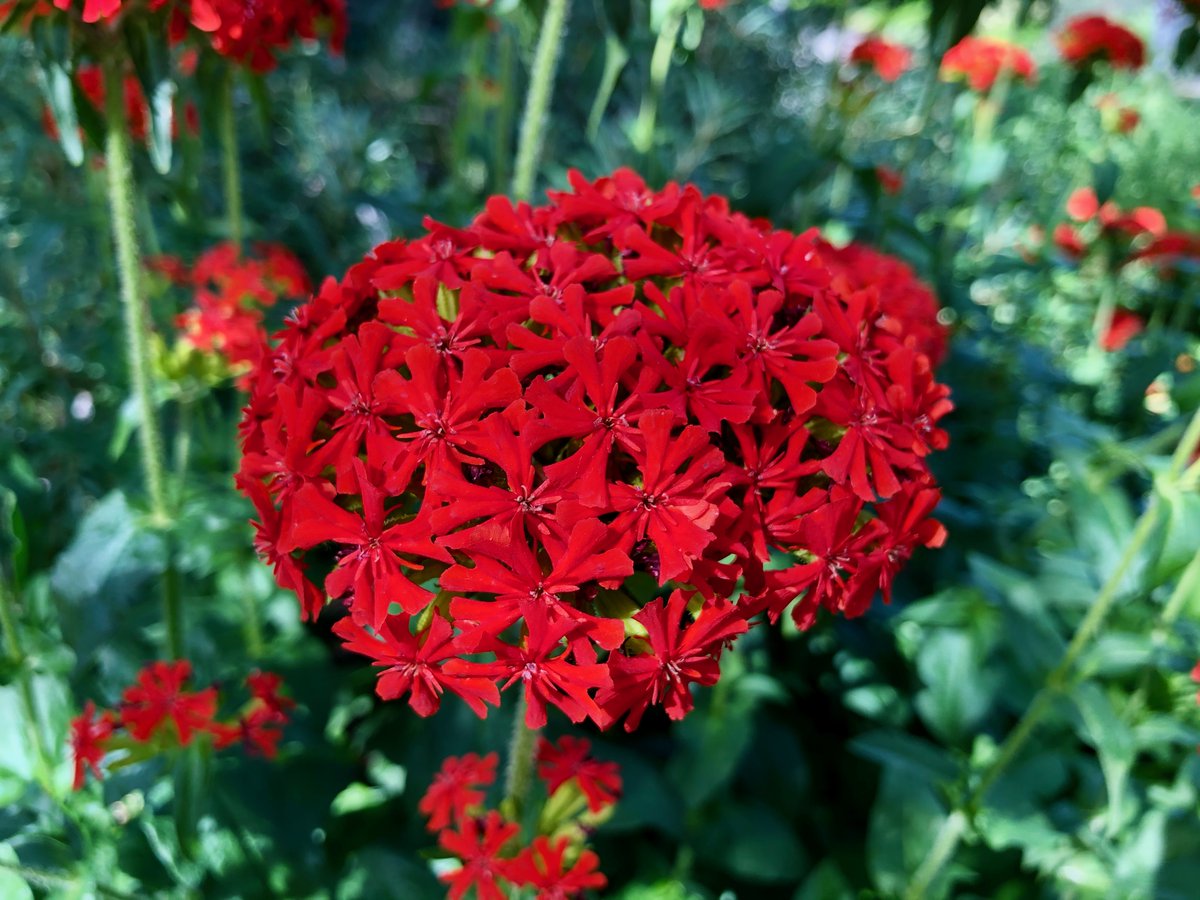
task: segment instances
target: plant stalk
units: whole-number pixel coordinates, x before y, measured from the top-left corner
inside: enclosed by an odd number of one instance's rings
[[[926,897],[932,884],[952,857],[966,828],[968,813],[978,808],[988,791],[1019,753],[1057,697],[1068,686],[1068,677],[1079,657],[1095,636],[1118,598],[1125,577],[1158,524],[1160,504],[1153,498],[1137,522],[1129,542],[1111,574],[1105,582],[1054,670],[1048,675],[1044,684],[1013,730],[1001,745],[995,758],[983,773],[965,802],[956,807],[940,829],[933,846],[916,871],[904,895],[907,900],[921,900]],[[1168,473],[1168,479],[1177,479],[1200,436],[1200,411],[1196,412],[1174,454]]]
[[[522,694],[514,714],[513,728],[510,743],[503,806],[508,812],[513,820],[519,820],[523,810],[523,805],[532,784],[536,746],[541,729],[534,729],[527,726],[525,721],[527,706],[526,700]]]
[[[222,155],[222,171],[226,209],[228,237],[240,255],[244,238],[244,219],[234,97],[236,75],[235,68],[230,66],[221,93],[219,116],[219,133]]]
[[[632,134],[633,148],[643,155],[648,153],[653,146],[658,108],[670,69],[672,58],[683,22],[682,12],[670,12],[662,25],[651,56],[649,88],[643,98]]]
[[[130,372],[131,385],[138,406],[140,421],[138,431],[143,482],[148,498],[152,522],[158,528],[166,530],[172,522],[165,486],[162,432],[154,399],[151,373],[149,367],[149,313],[142,293],[129,136],[122,92],[110,89],[106,95],[106,166],[110,213],[115,246],[125,332],[125,351]],[[163,580],[163,616],[167,639],[165,650],[171,659],[183,656],[181,608],[177,573],[169,556]],[[113,85],[122,84],[120,58],[114,55],[105,62],[106,83]]]
[[[546,122],[553,91],[554,81],[564,35],[569,0],[548,0],[537,45],[519,139],[512,190],[515,200],[529,200],[533,193]]]

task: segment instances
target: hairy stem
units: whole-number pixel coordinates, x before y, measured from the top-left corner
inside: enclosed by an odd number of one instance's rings
[[[515,711],[506,776],[504,806],[513,820],[519,820],[523,809],[523,805],[532,784],[536,746],[541,730],[528,727],[525,722],[527,705],[523,695]]]
[[[31,673],[26,666],[27,659],[16,625],[16,617],[14,611],[15,600],[13,592],[5,578],[0,574],[0,627],[3,631],[6,653],[16,672],[23,714],[30,744],[34,751],[35,763],[35,778],[47,793],[54,797],[50,776],[52,771],[43,736],[35,696],[31,682]]]
[[[165,485],[162,433],[154,398],[149,362],[149,315],[141,289],[141,276],[135,215],[134,190],[128,130],[122,92],[112,89],[106,95],[106,165],[110,212],[115,245],[125,331],[125,351],[140,418],[138,431],[143,481],[154,526],[165,529],[172,523]],[[163,616],[166,634],[165,651],[170,658],[183,656],[183,633],[177,573],[168,555],[168,567],[163,579]],[[120,58],[114,54],[105,62],[106,82],[112,85],[122,84]]]
[[[968,813],[978,808],[989,790],[1017,756],[1051,707],[1054,700],[1068,685],[1069,677],[1076,662],[1098,632],[1119,596],[1127,574],[1157,526],[1159,518],[1159,503],[1153,498],[1136,524],[1127,546],[1078,628],[1055,669],[1049,673],[1043,685],[1015,727],[1001,745],[996,756],[983,773],[964,803],[955,808],[940,830],[931,849],[916,871],[904,896],[910,900],[918,900],[927,896],[930,887],[952,857],[966,828]],[[1178,479],[1200,436],[1200,411],[1196,412],[1174,454],[1168,473],[1168,480]],[[1183,576],[1190,579],[1190,571]]]
[[[512,189],[515,200],[527,200],[532,197],[543,140],[545,125],[552,96],[555,76],[565,29],[569,0],[548,0],[537,45],[520,133]]]

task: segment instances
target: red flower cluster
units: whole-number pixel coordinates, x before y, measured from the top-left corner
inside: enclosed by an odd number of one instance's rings
[[[967,36],[946,52],[941,62],[940,75],[944,81],[965,80],[971,89],[982,93],[989,92],[1003,72],[1009,77],[1032,82],[1036,80],[1036,67],[1030,55],[1023,49],[1013,44],[996,39]]]
[[[52,0],[40,0],[25,12],[25,26],[35,18],[55,15],[62,11],[78,16],[84,24],[114,23],[123,15],[168,9],[170,41],[175,44],[196,32],[205,35],[204,41],[218,53],[258,72],[268,71],[276,66],[276,54],[297,39],[315,40],[327,32],[332,51],[339,54],[343,50],[348,24],[345,0],[173,0],[149,0],[144,4],[121,0]],[[15,10],[16,3],[0,3],[0,22],[4,22]]]
[[[73,788],[78,791],[84,784],[87,769],[98,779],[102,777],[99,765],[106,753],[119,747],[136,751],[136,745],[147,745],[145,752],[155,752],[175,746],[188,746],[197,735],[208,735],[218,750],[241,742],[247,749],[272,759],[295,702],[280,694],[281,679],[272,673],[252,672],[245,681],[252,697],[234,721],[217,721],[218,691],[214,686],[196,692],[183,689],[192,672],[188,661],[167,662],[157,661],[146,666],[138,675],[135,683],[125,690],[117,711],[106,710],[97,715],[95,704],[88,700],[81,715],[71,722],[69,740],[75,765]]]
[[[1101,15],[1088,15],[1070,19],[1056,38],[1063,59],[1075,66],[1088,65],[1101,60],[1106,60],[1115,68],[1140,69],[1145,62],[1145,48],[1140,38],[1129,30]]]
[[[485,809],[486,788],[494,784],[498,759],[494,752],[482,758],[474,754],[448,758],[418,805],[430,831],[438,834],[439,845],[462,862],[461,867],[440,876],[449,886],[449,898],[457,900],[473,888],[480,900],[505,900],[505,886],[534,888],[536,900],[566,900],[607,884],[595,853],[582,847],[578,839],[562,832],[572,819],[605,813],[616,801],[622,788],[617,764],[600,762],[590,757],[590,742],[567,736],[553,744],[542,738],[537,751],[538,775],[544,782],[548,799],[546,807],[566,811],[553,822],[539,821],[551,833],[535,836],[529,845],[521,848],[520,826],[498,811]],[[560,802],[574,794],[579,803]]]
[[[383,670],[377,691],[431,715],[448,689],[482,716],[501,688],[522,687],[531,728],[545,723],[547,705],[606,726],[627,713],[631,729],[650,705],[661,705],[676,719],[691,708],[690,683],[715,683],[720,654],[758,612],[774,621],[787,609],[806,628],[821,607],[858,616],[880,589],[887,599],[894,576],[918,545],[937,546],[945,533],[929,515],[940,497],[924,459],[948,440],[937,422],[952,406],[932,370],[945,341],[932,298],[904,266],[862,247],[841,249],[730,212],[725,200],[672,184],[654,193],[633,172],[623,170],[593,183],[572,172],[572,190],[537,208],[495,197],[467,230],[427,221],[428,235],[384,244],[293,314],[255,376],[242,428],[244,455],[237,481],[259,511],[257,547],[282,585],[299,593],[304,616],[317,616],[328,596],[346,599],[351,613],[336,632]],[[779,569],[779,552],[797,564]]]
[[[1144,330],[1145,324],[1141,316],[1127,309],[1117,308],[1098,339],[1099,347],[1108,352],[1116,352],[1124,348],[1133,338]]]
[[[212,8],[216,27],[199,29],[209,33],[206,38],[217,53],[249,67],[256,72],[270,71],[276,64],[276,53],[287,48],[295,39],[316,40],[323,33],[329,34],[330,50],[340,54],[343,50],[348,26],[346,0],[224,0],[203,0]],[[174,36],[183,37],[177,27]]]
[[[267,335],[263,327],[264,309],[273,306],[280,297],[293,298],[308,294],[312,287],[302,264],[289,250],[278,244],[262,243],[254,245],[253,255],[241,256],[233,243],[222,243],[205,252],[190,269],[175,257],[161,256],[148,261],[148,267],[194,290],[194,305],[176,318],[176,322],[186,341],[200,351],[221,354],[233,373],[244,376],[267,350]]]
[[[873,69],[881,79],[887,82],[894,82],[911,66],[912,52],[903,45],[890,42],[876,36],[871,36],[858,43],[850,52],[849,61]]]
[[[1137,207],[1131,210],[1123,210],[1112,200],[1101,204],[1094,190],[1090,186],[1076,189],[1068,198],[1065,207],[1069,217],[1084,226],[1094,223],[1085,231],[1068,223],[1060,223],[1054,230],[1053,241],[1066,256],[1077,259],[1085,256],[1095,241],[1101,238],[1111,241],[1121,238],[1131,240],[1148,234],[1154,240],[1165,239],[1167,232],[1167,223],[1161,211],[1152,207]],[[1130,260],[1149,255],[1142,251],[1131,254]]]

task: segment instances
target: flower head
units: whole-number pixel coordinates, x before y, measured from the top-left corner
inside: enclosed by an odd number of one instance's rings
[[[968,35],[945,53],[941,62],[940,77],[945,81],[965,80],[972,90],[982,93],[988,93],[1001,75],[1030,82],[1036,81],[1036,67],[1030,55],[1023,49],[1015,45],[998,39],[973,37]]]
[[[1106,61],[1115,68],[1140,69],[1145,62],[1145,48],[1141,39],[1123,26],[1101,15],[1085,15],[1069,20],[1057,37],[1058,47],[1064,59],[1075,66],[1084,66],[1099,61]]]
[[[674,183],[656,192],[629,170],[591,181],[571,172],[571,188],[540,208],[493,197],[467,229],[427,222],[423,236],[385,243],[293,313],[250,371],[239,483],[259,515],[257,548],[312,618],[327,596],[344,601],[350,615],[334,627],[349,649],[370,658],[380,671],[379,696],[406,699],[420,716],[432,714],[449,691],[482,716],[507,688],[525,694],[528,725],[541,726],[553,706],[573,721],[636,723],[651,704],[678,718],[691,708],[690,685],[716,682],[720,652],[760,610],[775,615],[807,592],[811,605],[858,615],[916,545],[934,546],[929,499],[937,497],[925,459],[948,440],[938,423],[952,405],[932,374],[947,341],[933,294],[901,262],[856,244],[841,248],[732,213],[724,200]],[[828,551],[836,575],[791,581],[765,565],[780,552],[805,565],[815,551]],[[632,586],[648,574],[671,600]],[[853,553],[853,567],[842,568],[831,541]],[[746,584],[746,602],[727,602],[739,580]]]
[[[911,67],[912,53],[905,45],[890,42],[875,35],[864,39],[851,50],[848,61],[874,70],[881,79],[887,82],[894,82]]]

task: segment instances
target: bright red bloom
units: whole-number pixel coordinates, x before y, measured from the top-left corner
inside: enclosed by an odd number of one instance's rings
[[[424,631],[416,634],[411,631],[412,620],[406,615],[388,617],[379,628],[377,637],[371,637],[348,616],[333,625],[333,632],[345,641],[345,648],[372,658],[374,665],[383,669],[376,686],[377,694],[386,701],[408,694],[410,705],[417,714],[426,717],[437,711],[443,691],[449,689],[460,697],[482,718],[486,715],[486,704],[499,705],[499,694],[495,683],[488,678],[448,673],[442,663],[460,655],[463,651],[452,637],[453,630],[445,619],[435,614]]]
[[[737,608],[719,598],[708,601],[687,625],[684,620],[691,597],[677,589],[667,602],[657,599],[646,605],[634,618],[646,629],[646,642],[650,652],[632,655],[614,654],[608,660],[613,685],[602,690],[596,698],[613,721],[628,713],[624,730],[635,731],[648,705],[661,703],[672,719],[681,719],[694,705],[688,686],[694,681],[706,686],[715,684],[719,676],[719,657],[727,642],[747,630],[747,624]]]
[[[151,663],[139,672],[136,684],[124,690],[120,710],[121,723],[135,740],[143,742],[151,740],[168,720],[173,725],[180,744],[185,746],[190,743],[195,733],[209,729],[213,721],[217,704],[217,693],[214,687],[195,692],[184,691],[182,686],[191,676],[191,665],[186,659],[173,662],[158,661]]]
[[[504,874],[513,884],[537,888],[536,900],[566,900],[577,897],[585,890],[603,888],[607,883],[606,877],[598,870],[600,858],[591,850],[582,850],[570,866],[566,866],[566,856],[571,844],[566,836],[555,840],[540,834],[533,843],[504,867]]]
[[[1135,336],[1143,331],[1145,327],[1144,320],[1137,314],[1125,309],[1117,308],[1114,312],[1111,320],[1104,332],[1100,335],[1099,344],[1102,349],[1109,352],[1115,352],[1124,348]]]
[[[678,717],[691,707],[686,684],[715,682],[720,646],[746,628],[746,618],[814,590],[813,607],[859,612],[917,546],[930,545],[928,455],[947,443],[939,422],[952,406],[932,374],[948,340],[933,293],[903,263],[859,245],[838,248],[731,212],[725,200],[676,184],[654,192],[631,170],[593,181],[571,172],[571,188],[540,207],[496,197],[466,229],[428,221],[422,237],[385,243],[293,313],[251,374],[238,484],[254,500],[260,522],[256,546],[283,585],[301,593],[303,615],[316,616],[324,594],[345,599],[352,616],[338,632],[382,669],[380,696],[407,696],[417,713],[432,713],[443,690],[457,691],[481,714],[499,689],[522,684],[531,726],[544,723],[549,705],[602,724],[627,711],[634,724],[652,702]],[[851,497],[856,507],[838,538],[862,557],[843,577],[792,584],[765,566],[783,553],[809,564],[820,508]],[[627,582],[642,573],[694,600],[699,619],[681,635],[683,608],[650,601]],[[310,571],[328,572],[323,591],[308,580]],[[741,581],[748,601],[724,603]],[[724,637],[702,642],[709,625]]]
[[[538,775],[545,781],[548,794],[552,795],[563,784],[574,779],[587,800],[589,809],[593,812],[598,812],[616,803],[622,792],[622,780],[616,763],[598,761],[590,757],[591,743],[585,739],[565,735],[553,743],[543,738],[539,740],[536,754]]]
[[[981,93],[989,92],[1002,73],[1014,79],[1021,79],[1031,83],[1036,80],[1036,67],[1030,55],[1022,48],[1001,40],[989,38],[979,38],[968,35],[944,54],[939,74],[944,81],[965,80],[971,89]]]
[[[194,288],[194,305],[175,318],[185,341],[200,351],[220,354],[233,373],[240,376],[238,386],[247,387],[246,372],[267,353],[267,336],[262,324],[265,309],[274,305],[280,298],[298,297],[310,292],[311,286],[302,265],[290,251],[280,245],[265,243],[254,244],[251,254],[242,255],[232,243],[222,243],[203,253],[190,268],[174,257],[158,257],[147,261],[148,268],[163,273],[171,280]]]
[[[1087,246],[1083,241],[1077,229],[1066,223],[1060,223],[1053,230],[1053,240],[1055,244],[1064,254],[1074,259],[1082,258],[1086,254]]]
[[[1103,59],[1116,68],[1140,69],[1145,62],[1145,47],[1140,38],[1129,30],[1101,15],[1088,15],[1074,18],[1068,21],[1056,39],[1063,58],[1072,65],[1081,66]]]
[[[448,894],[450,900],[460,900],[473,887],[479,900],[506,900],[507,895],[501,886],[505,874],[506,862],[501,855],[505,847],[521,831],[518,825],[507,821],[497,812],[491,811],[481,820],[469,817],[462,818],[458,831],[443,830],[439,837],[439,845],[462,860],[462,868],[440,875],[441,880],[449,885]]]
[[[1066,203],[1066,211],[1070,217],[1077,221],[1084,222],[1091,220],[1099,212],[1100,206],[1097,196],[1091,187],[1081,187],[1072,192]]]
[[[460,828],[469,817],[469,812],[483,804],[486,792],[480,789],[491,785],[495,782],[498,759],[497,753],[490,753],[482,758],[472,752],[460,757],[449,757],[445,759],[438,773],[421,799],[417,809],[428,818],[427,829],[432,832],[438,832],[452,826]]]
[[[102,777],[99,764],[107,751],[105,744],[111,737],[117,721],[113,713],[107,710],[103,711],[98,720],[95,715],[96,709],[93,701],[87,700],[82,713],[70,722],[70,743],[74,765],[73,790],[80,790],[85,782],[86,770],[90,769],[94,777],[98,779]]]
[[[883,81],[893,82],[911,67],[912,52],[903,45],[890,42],[876,36],[871,36],[858,43],[850,52],[849,61],[872,68]]]

